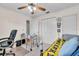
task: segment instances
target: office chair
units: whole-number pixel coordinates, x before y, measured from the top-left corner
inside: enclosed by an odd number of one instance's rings
[[[0,39],[0,48],[3,49],[3,57],[4,55],[8,55],[13,54],[11,55],[15,56],[15,53],[11,53],[13,52],[11,50],[10,53],[6,53],[6,49],[8,48],[12,48],[14,44],[14,40],[16,36],[17,32],[17,30],[12,30],[9,37],[3,38]]]

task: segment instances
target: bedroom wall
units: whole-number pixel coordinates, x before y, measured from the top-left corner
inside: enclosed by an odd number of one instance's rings
[[[0,38],[9,36],[10,33],[12,29],[17,29],[18,30],[17,35],[15,39],[15,40],[19,40],[20,38],[20,34],[22,33],[26,33],[26,23],[27,17],[23,15],[18,13],[5,8],[0,7]]]

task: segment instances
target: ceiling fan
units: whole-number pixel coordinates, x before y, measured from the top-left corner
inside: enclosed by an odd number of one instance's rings
[[[28,8],[32,15],[33,13],[34,15],[35,11],[46,11],[46,7],[45,9],[42,5],[40,5],[32,3],[28,3],[28,4],[24,6],[18,7],[19,10],[27,8],[27,10]],[[49,11],[45,12],[48,13],[49,13]]]

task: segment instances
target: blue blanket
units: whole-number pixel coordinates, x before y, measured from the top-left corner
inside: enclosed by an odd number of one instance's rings
[[[78,49],[74,52],[72,56],[79,56],[79,46]]]

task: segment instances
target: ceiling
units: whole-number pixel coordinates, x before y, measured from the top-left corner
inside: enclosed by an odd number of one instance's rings
[[[59,11],[64,9],[78,5],[79,5],[79,3],[39,3],[39,4],[44,6],[46,9],[52,13],[53,12]],[[27,3],[0,3],[0,7],[6,8],[10,10],[15,11],[21,14],[23,14],[27,16],[31,16],[31,15],[28,9],[20,10],[16,9],[21,6],[27,5]],[[45,14],[45,12],[36,12],[34,16],[46,15]]]

